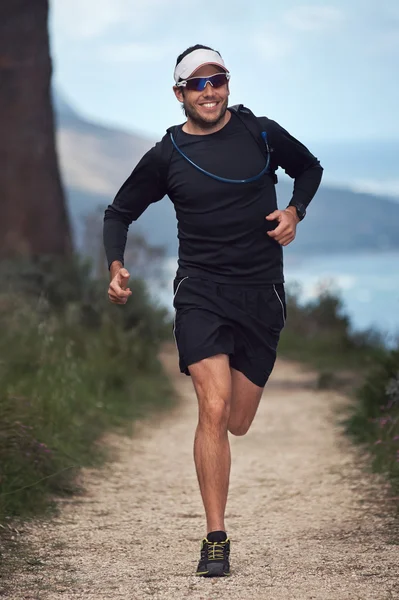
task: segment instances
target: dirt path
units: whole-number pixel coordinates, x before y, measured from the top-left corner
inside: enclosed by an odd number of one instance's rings
[[[336,409],[343,405],[339,394],[313,391],[310,385],[314,377],[297,366],[284,362],[278,363],[250,433],[245,437],[232,439],[233,465],[227,523],[232,543],[232,578],[219,580],[196,579],[193,575],[199,552],[199,541],[204,532],[204,519],[192,459],[192,441],[196,418],[196,401],[189,378],[177,373],[175,355],[164,355],[165,363],[174,378],[182,401],[172,414],[140,426],[135,439],[111,437],[109,441],[117,450],[117,460],[100,471],[85,471],[83,475],[86,495],[64,503],[60,516],[51,522],[26,526],[24,535],[33,545],[35,555],[15,579],[10,599],[74,599],[97,600],[109,599],[272,600],[385,600],[399,598],[399,547],[389,542],[390,521],[378,498],[385,495],[374,476],[364,476],[357,454],[336,425]]]

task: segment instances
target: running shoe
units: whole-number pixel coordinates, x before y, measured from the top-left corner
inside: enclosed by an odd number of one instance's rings
[[[206,538],[204,538],[201,543],[201,555],[196,574],[197,576],[208,577],[222,577],[230,575],[230,566],[229,562],[230,548],[230,541],[228,538],[224,541],[211,542]]]

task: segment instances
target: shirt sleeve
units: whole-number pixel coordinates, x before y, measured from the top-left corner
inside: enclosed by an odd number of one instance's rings
[[[166,194],[166,181],[163,182],[160,156],[161,142],[159,142],[144,155],[116,195],[112,204],[107,207],[104,214],[103,237],[105,252],[107,257],[108,267],[117,260],[124,264],[124,254],[129,226],[132,222],[137,220],[149,205],[162,199]]]
[[[307,207],[316,193],[322,179],[323,169],[318,159],[300,142],[284,129],[277,122],[267,119],[267,128],[269,140],[269,145],[272,149],[272,163],[274,168],[281,167],[294,181],[293,195],[290,203],[299,203]]]

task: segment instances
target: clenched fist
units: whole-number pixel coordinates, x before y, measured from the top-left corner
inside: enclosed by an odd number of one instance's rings
[[[132,293],[130,288],[127,287],[130,275],[126,268],[125,268],[119,263],[113,263],[110,270],[111,272],[111,280],[108,291],[108,296],[111,302],[118,304],[126,304],[129,297]]]
[[[270,237],[274,239],[283,246],[286,246],[294,240],[296,235],[296,228],[299,221],[295,208],[290,206],[283,210],[276,210],[264,218],[270,221],[276,220],[279,224],[274,230],[266,232]]]

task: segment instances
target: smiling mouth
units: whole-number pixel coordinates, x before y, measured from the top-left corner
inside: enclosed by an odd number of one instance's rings
[[[218,102],[214,101],[216,102],[209,102],[200,104],[201,107],[209,110],[215,108],[218,104]]]

